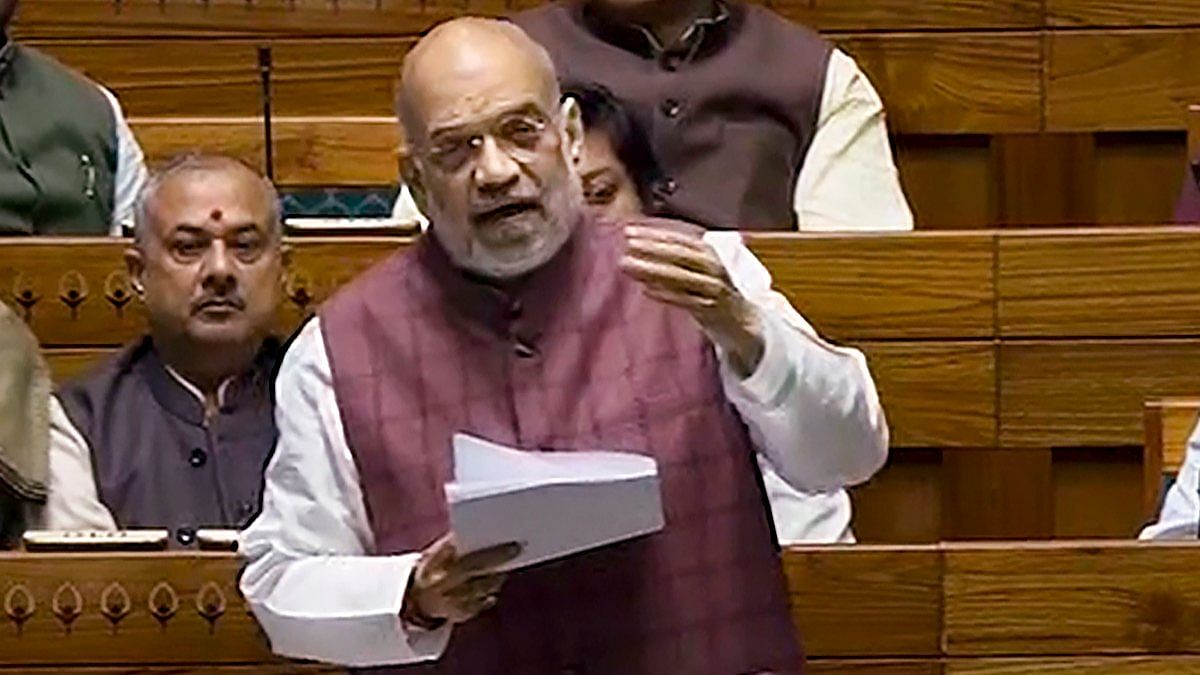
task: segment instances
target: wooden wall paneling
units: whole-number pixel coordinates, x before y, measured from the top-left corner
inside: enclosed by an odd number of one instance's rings
[[[916,12],[912,3],[896,0],[772,0],[768,5],[775,11],[806,25],[815,27],[822,31],[837,31],[951,29],[996,29],[1037,28],[1041,25],[1042,9],[1037,0],[1015,0],[1011,2],[998,3],[987,0],[925,0]]]
[[[996,447],[995,350],[991,341],[978,342],[881,342],[856,344],[866,355],[888,419],[893,447]]]
[[[398,152],[401,137],[395,117],[355,118],[281,118],[274,118],[272,127],[275,150],[275,181],[281,185],[394,185],[399,183]]]
[[[398,182],[398,147],[401,140],[398,125],[393,117],[317,118],[273,117],[272,134],[276,183],[280,185],[392,185]],[[152,167],[186,151],[202,151],[231,155],[265,171],[265,135],[261,118],[217,118],[131,118],[130,123]]]
[[[941,556],[936,547],[874,548],[866,549],[849,546],[832,548],[819,546],[789,548],[785,556],[785,570],[793,608],[803,608],[792,615],[804,639],[806,653],[811,657],[882,656],[915,656],[936,657],[940,652],[941,610]]]
[[[1089,134],[997,134],[992,140],[994,169],[998,198],[995,204],[995,223],[999,225],[1039,225],[1063,223],[1094,223],[1096,215],[1096,167],[1093,135]]]
[[[1170,654],[1196,651],[1200,646],[1200,632],[1195,629],[1200,618],[1200,580],[1195,573],[1195,555],[1186,545],[1107,542],[1090,550],[1086,545],[1057,542],[1038,545],[1013,543],[971,547],[947,545],[944,550],[944,649],[948,656],[1005,655],[1035,655]]]
[[[1174,209],[1186,172],[1185,135],[1179,131],[1161,132],[1100,133],[1095,135],[1095,180],[1093,190],[1095,197],[1095,222],[1102,224],[1156,223],[1169,223],[1173,221]]]
[[[1149,3],[1138,0],[1046,0],[1046,17],[1048,25],[1067,27],[1100,26],[1124,27],[1131,26],[1152,26],[1195,25],[1200,23],[1200,3],[1195,0],[1159,0]]]
[[[273,62],[272,80],[274,113],[283,116],[380,116],[395,119],[394,95],[403,57],[416,41],[414,37],[395,39],[333,40],[295,40],[275,41],[271,43]]]
[[[261,117],[210,118],[130,118],[129,123],[145,154],[148,166],[152,169],[181,154],[196,152],[227,155],[238,158],[263,174],[266,170],[265,131]]]
[[[863,673],[874,675],[940,675],[944,672],[941,659],[881,660],[868,659],[852,660],[828,659],[809,659],[805,665],[805,673],[820,675],[826,674],[831,675]]]
[[[1027,539],[1050,538],[1054,533],[1052,458],[1050,449],[972,449],[945,449],[942,459],[942,535],[944,540],[1005,539]]]
[[[998,330],[1003,337],[1162,336],[1200,334],[1200,278],[1195,274],[1196,260],[1200,259],[1200,229],[1184,227],[1145,232],[1132,229],[1087,233],[1001,234],[998,247]]]
[[[747,242],[773,274],[774,283],[822,334],[842,340],[991,337],[993,326],[993,236],[987,233],[950,236],[936,232],[911,235],[752,235]]]
[[[942,540],[942,485],[941,449],[892,449],[887,464],[871,480],[850,490],[854,514],[852,526],[857,539],[861,543],[898,544],[919,544],[934,543]]]
[[[415,0],[342,0],[335,5],[321,0],[264,0],[248,3],[237,0],[214,0],[203,4],[179,0],[28,0],[23,3],[14,28],[18,38],[124,37],[152,35],[178,37],[362,36],[367,37],[414,35],[440,21],[464,14],[500,15],[508,10],[503,0],[469,0],[465,2],[445,2],[438,0],[422,3]]]
[[[985,135],[900,135],[893,138],[894,154],[901,181],[918,229],[977,229],[990,226],[995,220],[992,205],[996,198],[990,137]]]
[[[1117,448],[1082,448],[1058,449],[1053,452],[1052,480],[1054,525],[1053,534],[1055,539],[1076,538],[1134,538],[1148,520],[1144,507],[1147,489],[1151,500],[1156,497],[1159,480],[1149,485],[1144,477],[1142,447],[1121,447]]]
[[[1019,658],[973,659],[950,659],[946,661],[944,672],[954,675],[1025,675],[1029,674],[1138,675],[1159,675],[1163,673],[1200,673],[1200,656],[1152,656],[1138,657],[1106,656],[1100,657]]]
[[[1038,33],[894,33],[871,35],[833,36],[834,40],[858,61],[883,98],[892,131],[906,134],[1032,132],[1041,128],[1040,39]]]
[[[1109,131],[1183,129],[1185,105],[1200,98],[1200,75],[1194,67],[1200,33],[1195,30],[1159,30],[1123,31],[1062,31],[1049,33],[1045,106],[1047,131]]]
[[[497,15],[540,4],[526,0],[470,0],[466,2],[443,0],[343,0],[333,6],[319,0],[260,0],[250,5],[227,0],[198,5],[181,0],[127,0],[119,5],[112,0],[24,0],[23,9],[16,26],[19,36],[66,36],[151,34],[160,33],[183,36],[208,35],[267,35],[288,34],[391,35],[416,33],[443,19],[463,13]],[[1036,0],[1015,0],[1001,4],[984,0],[935,0],[922,3],[921,11],[913,11],[911,4],[898,0],[821,0],[817,2],[777,0],[769,5],[782,15],[823,31],[881,30],[1037,28],[1041,21],[1041,4]]]
[[[48,53],[107,87],[117,95],[127,117],[164,117],[259,116],[262,110],[260,81],[255,42],[248,40],[32,40],[28,43]]]
[[[156,35],[146,39],[88,40],[34,40],[29,42],[115,91],[128,117],[172,117],[253,116],[262,113],[262,91],[257,52],[258,46],[270,47],[273,63],[271,73],[273,114],[286,117],[343,116],[394,116],[394,86],[402,59],[416,38],[374,39],[165,39]]]
[[[998,365],[1000,373],[1000,447],[1101,447],[1142,445],[1142,402],[1154,396],[1188,396],[1200,391],[1200,340],[1160,340],[1007,341],[1001,344]]]

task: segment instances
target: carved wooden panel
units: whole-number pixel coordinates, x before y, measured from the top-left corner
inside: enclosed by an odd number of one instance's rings
[[[253,663],[275,661],[237,589],[235,577],[239,562],[231,556],[202,554],[118,555],[75,554],[52,555],[2,554],[0,562],[0,665],[143,663]]]

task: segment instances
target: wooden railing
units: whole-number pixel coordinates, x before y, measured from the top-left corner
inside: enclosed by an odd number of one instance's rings
[[[1073,543],[1009,542],[995,545],[875,546],[798,548],[785,552],[785,568],[794,616],[809,656],[811,673],[1142,673],[1191,672],[1200,667],[1200,634],[1195,630],[1200,604],[1200,547],[1193,544],[1146,544],[1101,541]],[[237,559],[225,554],[38,555],[17,553],[0,555],[0,672],[113,672],[296,672],[300,666],[275,660],[236,589]]]

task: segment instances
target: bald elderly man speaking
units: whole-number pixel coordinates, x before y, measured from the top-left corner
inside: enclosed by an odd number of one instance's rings
[[[800,489],[819,491],[863,480],[885,459],[888,432],[862,355],[825,344],[771,287],[768,273],[735,235],[708,236],[682,223],[652,219],[625,226],[595,223],[585,212],[577,170],[582,139],[579,111],[573,101],[562,102],[548,55],[512,24],[464,18],[434,29],[406,58],[397,108],[413,153],[406,176],[431,218],[430,232],[411,249],[391,256],[340,291],[296,337],[276,381],[279,442],[266,474],[263,511],[243,535],[241,549],[249,561],[240,586],[278,653],[356,666],[401,665],[396,672],[478,673],[794,673],[803,663],[754,457],[766,453],[783,478]],[[649,454],[659,465],[666,528],[654,534],[500,576],[495,569],[518,553],[516,544],[471,552],[455,550],[442,488],[451,477],[451,437],[459,431],[526,450],[619,450]]]

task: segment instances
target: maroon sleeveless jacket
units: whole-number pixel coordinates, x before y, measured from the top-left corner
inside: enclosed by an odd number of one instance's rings
[[[832,45],[812,31],[759,6],[734,0],[723,2],[724,18],[706,28],[695,47],[660,53],[638,27],[611,24],[590,11],[582,0],[564,0],[519,13],[511,19],[549,51],[562,82],[601,83],[617,95],[649,138],[664,175],[648,208],[659,214],[684,218],[711,228],[795,230],[794,187],[816,131]]]
[[[746,429],[724,396],[713,349],[687,314],[651,300],[616,267],[624,247],[620,230],[583,221],[569,243],[550,263],[505,291],[458,272],[432,236],[381,263],[337,294],[319,313],[346,436],[358,468],[379,555],[422,549],[449,528],[442,485],[451,478],[451,435],[460,430],[528,450],[613,449],[648,453],[659,461],[666,525],[660,533],[513,573],[505,585],[496,608],[455,629],[447,651],[436,664],[397,669],[401,672],[461,673],[718,674],[801,671],[802,661]]]

